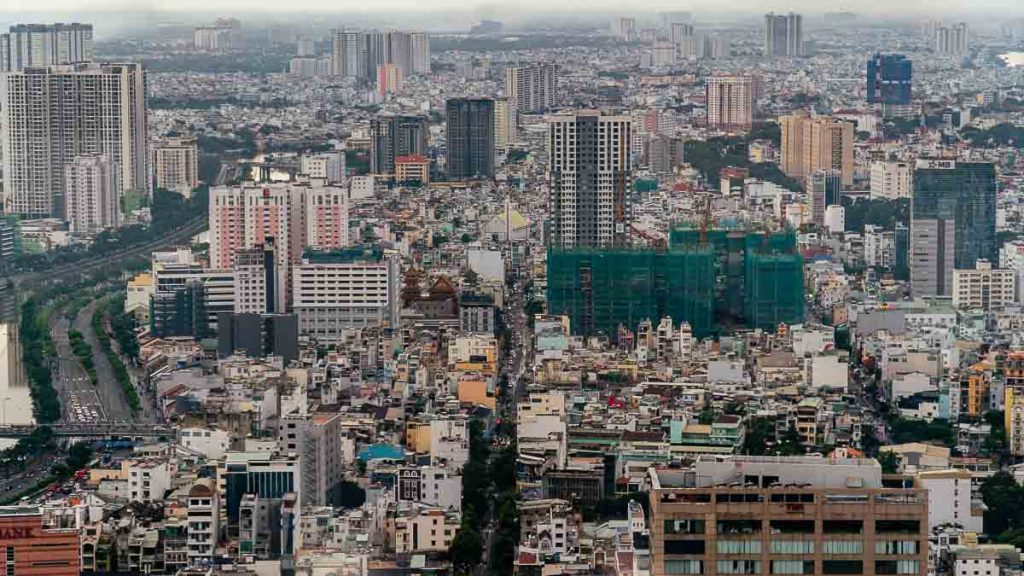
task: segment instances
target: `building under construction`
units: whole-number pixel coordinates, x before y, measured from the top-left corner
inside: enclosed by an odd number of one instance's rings
[[[792,324],[804,322],[803,258],[796,248],[794,232],[764,233],[722,229],[706,230],[678,227],[670,231],[668,248],[600,249],[552,249],[548,251],[547,272],[548,313],[569,315],[573,334],[614,336],[620,324],[632,330],[642,320],[649,319],[656,323],[662,317],[671,316],[674,322],[687,321],[698,338],[741,327],[773,329],[780,323]]]

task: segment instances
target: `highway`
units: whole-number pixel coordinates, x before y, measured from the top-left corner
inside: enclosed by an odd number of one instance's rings
[[[85,371],[72,351],[68,336],[70,323],[58,309],[51,319],[51,333],[58,356],[53,362],[53,384],[62,404],[62,421],[88,423],[107,420],[107,413],[101,401],[96,387],[92,385]]]

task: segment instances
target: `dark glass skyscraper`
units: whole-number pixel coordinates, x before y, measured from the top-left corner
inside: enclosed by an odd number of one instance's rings
[[[453,98],[446,102],[447,173],[450,180],[467,180],[493,178],[494,174],[495,140],[495,100],[487,98]]]
[[[911,103],[912,69],[912,62],[903,55],[893,54],[875,54],[867,63],[866,95],[868,104],[880,105],[884,116],[901,116],[906,114]]]
[[[371,120],[371,172],[375,174],[393,174],[395,170],[395,158],[410,155],[426,156],[428,152],[428,124],[426,116],[386,115],[381,115]]]
[[[951,295],[953,269],[973,269],[978,258],[995,261],[997,250],[995,234],[996,222],[996,185],[994,165],[987,163],[966,163],[943,159],[919,159],[914,175],[910,251],[911,287],[915,296]]]

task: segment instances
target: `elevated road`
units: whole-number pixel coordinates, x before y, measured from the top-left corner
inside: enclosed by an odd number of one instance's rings
[[[148,437],[152,438],[159,437],[173,438],[175,432],[169,427],[149,424],[133,423],[76,423],[69,422],[47,425],[53,432],[55,436],[68,437]],[[7,438],[19,438],[28,436],[40,426],[34,425],[0,425],[0,437]]]

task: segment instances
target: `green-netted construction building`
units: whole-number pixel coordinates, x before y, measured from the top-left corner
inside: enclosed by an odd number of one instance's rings
[[[804,322],[803,258],[797,250],[795,234],[790,231],[769,234],[739,230],[708,230],[702,243],[699,229],[678,226],[670,231],[668,248],[549,249],[547,263],[547,296],[549,313],[569,315],[573,334],[615,336],[620,324],[633,331],[645,318],[657,323],[660,318],[671,316],[674,323],[688,322],[696,336],[703,337],[739,327],[773,329],[781,323],[792,324]]]

